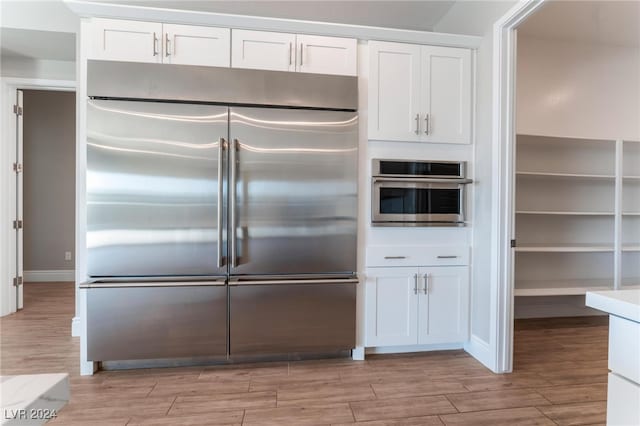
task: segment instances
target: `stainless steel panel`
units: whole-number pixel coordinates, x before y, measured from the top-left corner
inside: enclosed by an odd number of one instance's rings
[[[354,348],[355,342],[356,284],[302,284],[298,283],[286,285],[246,285],[230,286],[230,356],[258,354],[276,354],[302,352],[314,352]]]
[[[88,274],[93,277],[112,276],[222,275],[227,272],[223,261],[218,267],[218,257],[226,252],[226,243],[221,246],[223,253],[218,252],[218,168],[225,166],[218,164],[221,137],[226,137],[228,130],[228,109],[224,107],[184,104],[124,101],[90,100],[88,104],[87,134]]]
[[[227,332],[227,286],[178,286],[174,287],[97,288],[87,289],[87,331],[88,359],[94,361],[196,357],[226,356]]]
[[[89,97],[102,97],[155,100],[170,100],[227,104],[261,105],[333,109],[356,110],[358,103],[358,86],[356,77],[274,71],[165,64],[160,64],[89,60],[88,65],[87,89]]]
[[[467,162],[453,161],[429,160],[408,160],[386,159],[372,159],[372,176],[396,177],[397,178],[426,178],[430,179],[437,178],[444,178],[448,179],[455,178],[465,178],[466,174]],[[435,174],[431,175],[411,174],[396,174],[382,173],[381,168],[381,162],[415,163],[422,163],[427,164],[431,163],[444,164],[451,164],[459,166],[459,172],[457,176],[447,175],[439,175]]]
[[[235,184],[230,201],[233,227],[228,234],[237,236],[234,244],[237,266],[230,269],[231,275],[245,275],[347,273],[356,271],[357,161],[357,139],[358,115],[353,112],[316,111],[281,109],[231,108],[230,137],[235,149],[235,177],[229,177]]]

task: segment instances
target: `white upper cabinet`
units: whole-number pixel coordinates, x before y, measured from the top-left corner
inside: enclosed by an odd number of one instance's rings
[[[104,19],[92,19],[91,32],[92,43],[89,55],[89,59],[162,63],[162,24],[158,23]]]
[[[296,38],[295,34],[259,31],[239,30],[232,30],[232,57],[231,66],[235,68],[246,68],[261,69],[281,71],[295,71],[296,63]]]
[[[186,25],[163,24],[163,63],[210,66],[230,67],[230,29],[226,28],[206,27]]]
[[[353,39],[258,31],[240,30],[232,30],[232,67],[285,71],[291,71],[326,74],[357,75],[357,40]]]
[[[297,34],[296,41],[298,49],[296,71],[310,73],[345,75],[357,76],[357,39],[304,35]]]
[[[471,53],[469,49],[425,46],[422,49],[422,105],[421,110],[423,114],[423,140],[429,142],[469,143],[471,139]]]
[[[422,140],[419,130],[420,116],[420,46],[407,44],[380,42],[369,42],[370,63],[369,92],[369,139],[415,141]]]
[[[91,35],[92,41],[89,58],[94,59],[139,62],[165,63],[230,67],[230,29],[222,28],[167,24],[136,21],[117,20],[94,18],[91,24]]]
[[[413,45],[409,44],[370,41],[369,45],[370,63],[369,96],[369,139],[397,141],[418,141],[440,143],[471,143],[472,74],[471,53],[469,49]]]

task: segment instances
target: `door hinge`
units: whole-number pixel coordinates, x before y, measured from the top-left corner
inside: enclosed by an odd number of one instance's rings
[[[13,163],[13,171],[16,173],[21,173],[23,170],[23,165],[20,163]]]
[[[517,240],[513,239],[510,242],[510,246],[511,248],[515,248],[516,246],[516,241]]]
[[[19,276],[14,278],[13,279],[13,286],[19,286],[23,284],[23,277]]]
[[[19,230],[17,229],[23,229],[23,221],[21,220],[14,220],[13,223],[13,229]]]
[[[20,106],[16,104],[13,105],[13,110],[14,114],[18,116],[22,116],[23,114],[23,108]]]

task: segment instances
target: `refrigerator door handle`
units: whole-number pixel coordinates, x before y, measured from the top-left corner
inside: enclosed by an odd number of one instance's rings
[[[230,208],[230,226],[231,230],[230,241],[231,246],[230,250],[231,262],[231,267],[234,268],[237,266],[236,221],[236,180],[237,166],[236,162],[237,160],[236,155],[238,147],[238,139],[233,139],[230,148],[230,181],[229,186]]]
[[[230,286],[259,285],[275,285],[298,284],[355,284],[359,283],[359,278],[347,278],[345,279],[309,279],[269,280],[248,280],[244,281],[236,280],[230,280],[229,283]]]
[[[226,145],[226,141],[223,137],[219,139],[218,162],[218,173],[217,178],[218,180],[217,207],[217,267],[220,268],[223,266],[222,243],[223,231],[222,231],[223,199],[223,172],[222,168],[223,164],[223,155]]]

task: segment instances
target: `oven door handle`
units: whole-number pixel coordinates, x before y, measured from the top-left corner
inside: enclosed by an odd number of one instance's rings
[[[373,183],[380,182],[398,182],[413,183],[411,182],[420,183],[435,183],[458,184],[469,184],[473,182],[473,179],[461,178],[444,179],[440,178],[397,178],[383,177],[373,176]]]

